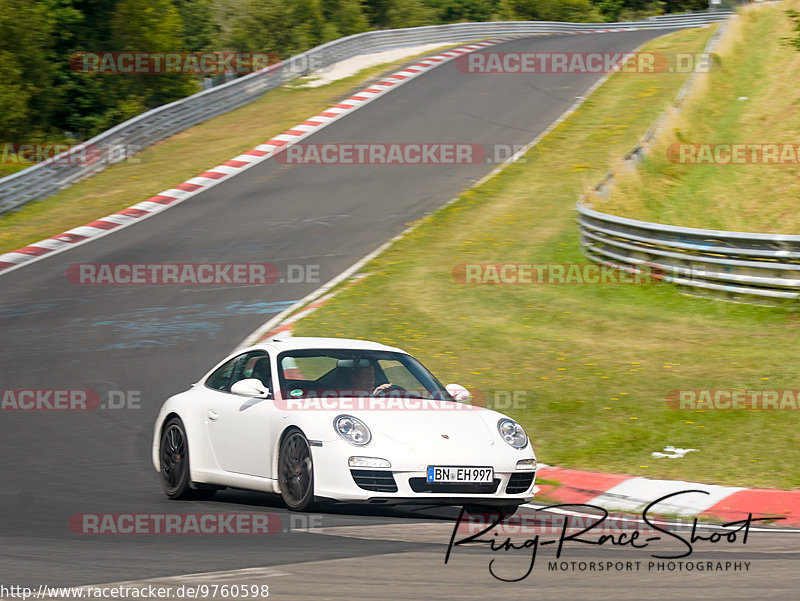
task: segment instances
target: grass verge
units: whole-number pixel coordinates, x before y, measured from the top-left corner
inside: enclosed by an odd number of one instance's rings
[[[668,285],[465,285],[454,282],[452,271],[457,264],[490,262],[547,263],[583,263],[573,208],[578,195],[631,147],[673,99],[684,78],[676,74],[648,75],[618,74],[610,78],[578,111],[555,129],[521,161],[421,222],[418,227],[365,267],[368,277],[352,284],[294,327],[297,335],[325,335],[372,339],[399,346],[419,357],[440,379],[485,391],[490,399],[505,400],[516,391],[516,401],[506,412],[523,423],[542,462],[567,467],[746,486],[798,487],[800,472],[792,468],[800,459],[797,411],[681,411],[668,408],[666,398],[671,390],[706,388],[795,388],[800,370],[793,361],[800,321],[793,311],[684,297]],[[713,28],[677,32],[649,43],[645,49],[657,52],[700,52],[711,33]],[[655,459],[650,455],[668,445],[697,449],[681,459]]]
[[[704,77],[680,115],[666,128],[641,168],[621,176],[609,199],[593,198],[592,203],[598,210],[637,219],[685,226],[727,230],[795,234],[800,233],[800,213],[796,206],[800,191],[800,85],[800,52],[781,41],[791,36],[792,23],[784,12],[789,8],[800,9],[800,1],[792,0],[778,5],[756,6],[743,10],[740,17],[733,22],[725,44],[720,47],[718,67]],[[744,144],[768,144],[789,144],[774,159],[782,158],[790,164],[715,164],[710,155],[697,154],[698,164],[681,163],[680,152],[668,157],[668,149],[678,150],[681,145]],[[719,157],[726,161],[729,154],[726,149]]]
[[[314,88],[303,88],[300,80],[270,91],[255,102],[174,135],[140,153],[131,161],[121,163],[44,200],[27,204],[17,211],[0,217],[0,253],[10,251],[92,221],[132,205],[176,185],[277,135],[363,88],[368,81],[394,71],[416,57],[408,57],[394,62],[367,68],[350,77]],[[429,50],[417,56],[434,55],[438,50]]]

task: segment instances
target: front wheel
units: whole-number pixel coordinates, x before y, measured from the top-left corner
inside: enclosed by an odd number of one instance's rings
[[[289,509],[295,511],[301,511],[307,508],[313,501],[314,478],[313,473],[313,463],[309,444],[305,436],[298,430],[293,430],[286,435],[280,446],[278,462],[278,476],[282,499]]]
[[[182,421],[175,416],[167,422],[162,432],[160,446],[160,471],[162,485],[167,496],[171,499],[185,499],[191,497],[190,476],[188,457],[188,446],[186,434]]]
[[[180,418],[174,417],[167,422],[162,432],[160,448],[160,465],[161,481],[165,492],[170,499],[186,499],[209,500],[215,495],[217,488],[212,486],[204,486],[198,485],[194,489],[190,477],[188,443],[185,428]]]

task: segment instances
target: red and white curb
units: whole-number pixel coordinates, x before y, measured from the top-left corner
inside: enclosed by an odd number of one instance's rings
[[[654,501],[669,494],[690,491],[670,498],[654,507],[652,513],[656,514],[733,521],[746,518],[748,514],[758,517],[786,517],[774,524],[781,527],[800,526],[800,490],[788,491],[773,489],[748,489],[681,481],[661,480],[625,475],[597,473],[549,466],[540,466],[536,478],[557,482],[556,485],[539,483],[539,495],[545,497],[547,502],[596,505],[610,510],[638,512]]]
[[[509,36],[470,44],[426,58],[389,76],[262,144],[190,179],[128,208],[90,223],[8,253],[0,255],[0,275],[36,261],[131,225],[178,204],[232,177],[257,164],[269,159],[294,144],[408,81],[432,69],[461,55],[514,39]]]

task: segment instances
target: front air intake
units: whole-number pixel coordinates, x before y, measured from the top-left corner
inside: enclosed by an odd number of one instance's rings
[[[397,492],[398,488],[391,471],[353,469],[352,469],[350,471],[357,486],[368,491],[392,493]]]

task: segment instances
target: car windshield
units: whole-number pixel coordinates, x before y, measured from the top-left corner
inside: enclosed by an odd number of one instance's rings
[[[396,352],[373,350],[325,349],[304,349],[280,353],[278,360],[280,385],[283,398],[374,396],[372,395],[439,400],[453,400],[438,380],[418,361],[409,355]]]

